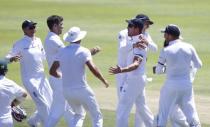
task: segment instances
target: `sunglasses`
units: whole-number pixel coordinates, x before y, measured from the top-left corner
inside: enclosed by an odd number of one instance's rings
[[[28,29],[31,30],[35,29],[37,27],[35,26],[29,26]]]

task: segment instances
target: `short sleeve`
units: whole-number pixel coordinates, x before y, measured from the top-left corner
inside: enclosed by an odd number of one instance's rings
[[[91,52],[87,49],[83,52],[83,60],[85,64],[86,62],[92,60]]]

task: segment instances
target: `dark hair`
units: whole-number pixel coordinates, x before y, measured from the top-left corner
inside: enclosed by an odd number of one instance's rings
[[[47,24],[49,29],[51,30],[53,27],[53,25],[57,24],[57,25],[61,22],[63,21],[63,17],[61,16],[55,15],[53,15],[47,18]]]

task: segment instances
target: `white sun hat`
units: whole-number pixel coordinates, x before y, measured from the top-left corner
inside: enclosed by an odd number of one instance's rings
[[[85,31],[81,31],[79,27],[71,27],[68,32],[63,35],[63,40],[66,42],[76,42],[83,39],[86,35],[88,33]]]

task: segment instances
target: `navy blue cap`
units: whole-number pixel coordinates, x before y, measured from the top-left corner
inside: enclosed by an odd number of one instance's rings
[[[22,24],[22,29],[29,27],[35,27],[37,23],[34,22],[30,20],[25,20]]]
[[[137,27],[141,29],[143,29],[144,25],[144,23],[141,19],[135,18],[136,19],[126,20],[126,21],[129,25]]]
[[[147,15],[143,14],[140,14],[136,15],[136,18],[140,18],[141,19],[145,22],[146,21],[147,23],[148,21],[150,25],[154,24],[154,22],[150,20],[150,19]]]
[[[170,24],[167,26],[166,27],[164,30],[161,30],[162,33],[166,33],[177,37],[180,37],[181,32],[180,31],[179,27],[178,26],[173,24]]]

